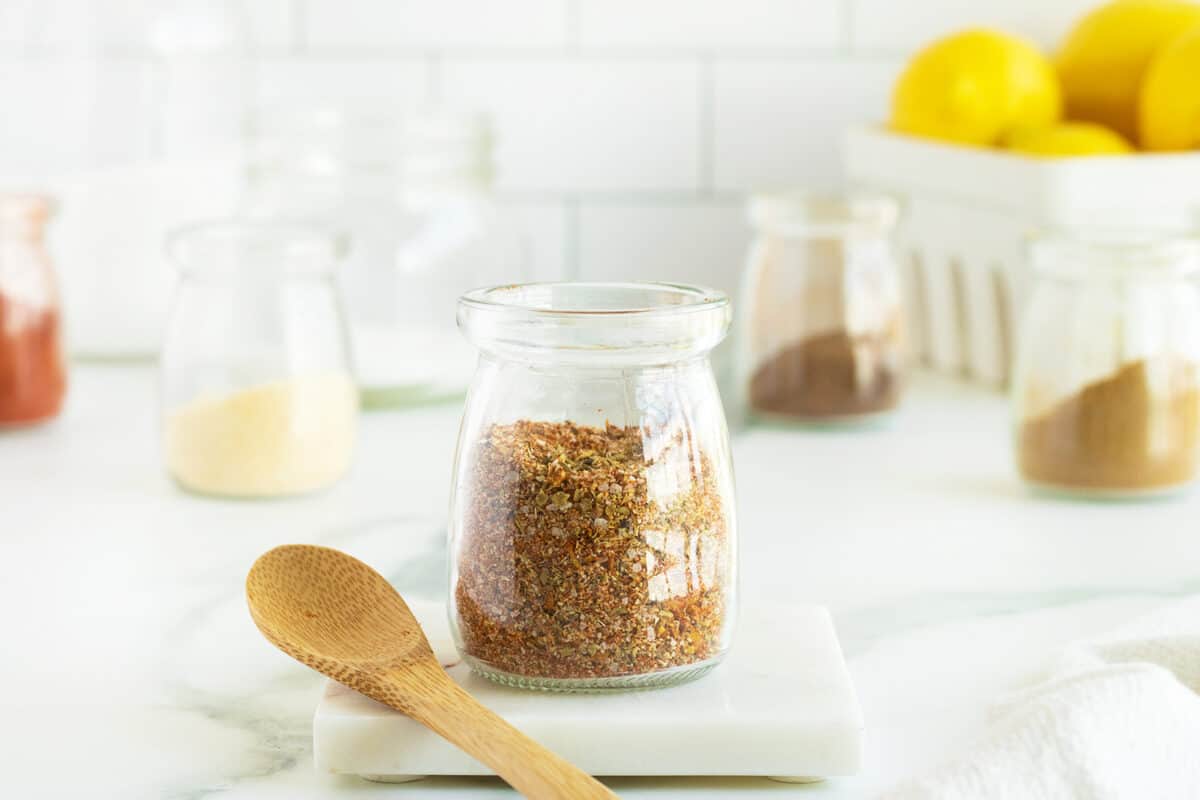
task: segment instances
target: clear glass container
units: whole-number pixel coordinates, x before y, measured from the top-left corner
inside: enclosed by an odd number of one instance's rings
[[[784,422],[832,422],[861,419],[892,410],[900,400],[904,375],[904,357],[899,275],[891,238],[898,214],[896,202],[881,196],[828,197],[793,193],[757,195],[750,201],[748,215],[756,234],[747,259],[741,293],[738,366],[743,403],[751,417]]]
[[[62,355],[61,315],[54,271],[43,240],[47,221],[53,211],[49,198],[40,195],[0,193],[0,427],[28,425],[46,420],[58,415],[66,389],[66,366]]]
[[[725,418],[709,360],[710,351],[725,337],[731,314],[726,296],[703,288],[662,284],[550,283],[480,289],[459,301],[459,327],[480,352],[460,431],[450,512],[451,618],[458,649],[474,670],[494,680],[517,687],[585,691],[671,685],[700,676],[720,661],[729,646],[736,610],[736,539],[734,486]]]
[[[491,133],[485,119],[479,115],[431,111],[398,114],[349,108],[263,110],[253,140],[249,213],[256,215],[303,215],[327,220],[350,236],[350,254],[339,278],[346,294],[356,366],[366,407],[404,406],[462,397],[474,368],[474,352],[456,331],[452,309],[459,296],[473,287],[524,280],[528,259],[523,236],[501,216],[491,194]]]
[[[1029,484],[1063,493],[1102,497],[1134,496],[1169,492],[1191,483],[1197,472],[1200,437],[1200,294],[1196,278],[1200,269],[1200,238],[1144,231],[1081,231],[1047,237],[1035,243],[1031,251],[1037,279],[1022,331],[1013,387],[1016,455],[1019,471]]]
[[[334,484],[350,466],[356,436],[358,396],[350,365],[345,318],[332,271],[343,247],[337,238],[318,229],[290,222],[258,223],[229,221],[200,224],[172,235],[168,249],[181,277],[166,332],[161,360],[164,452],[169,473],[181,487],[197,493],[233,497],[271,497],[311,492]]]
[[[51,238],[68,325],[67,346],[75,358],[150,360],[157,354],[173,288],[173,275],[161,268],[161,243],[169,231],[192,220],[235,214],[242,181],[241,148],[246,93],[251,85],[247,13],[241,0],[148,0],[134,3],[82,2],[75,0],[6,0],[0,4],[0,39],[9,40],[0,91],[5,123],[0,126],[0,184],[53,194],[59,209]]]

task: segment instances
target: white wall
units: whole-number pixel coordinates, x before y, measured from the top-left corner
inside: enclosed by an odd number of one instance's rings
[[[1000,25],[1050,45],[1075,16],[1098,0],[247,0],[254,26],[258,98],[264,102],[367,100],[408,105],[428,101],[483,107],[493,113],[500,142],[498,190],[533,235],[540,277],[655,278],[704,282],[733,289],[745,241],[740,198],[758,186],[834,187],[840,180],[839,136],[846,125],[883,116],[891,82],[910,50],[940,33],[973,24]],[[135,55],[116,47],[110,68],[122,70]],[[130,8],[145,0],[91,0]],[[15,42],[0,29],[0,54]]]

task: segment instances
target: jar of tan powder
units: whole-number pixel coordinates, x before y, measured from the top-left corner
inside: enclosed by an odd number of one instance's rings
[[[1037,281],[1025,322],[1013,386],[1016,454],[1020,473],[1031,485],[1069,494],[1100,497],[1155,495],[1184,487],[1196,477],[1200,439],[1200,296],[1196,279],[1200,264],[1200,239],[1146,232],[1098,231],[1048,237],[1035,243],[1032,252]]]
[[[333,273],[344,247],[339,237],[307,225],[283,221],[255,222],[230,220],[201,223],[174,233],[167,246],[180,278],[160,358],[164,456],[169,474],[180,487],[197,494],[242,498],[280,497],[317,491],[333,484],[349,469],[356,436],[359,394],[351,371],[345,320]]]
[[[899,278],[890,238],[898,216],[897,203],[883,196],[854,195],[839,197],[784,193],[754,196],[749,206],[749,219],[756,232],[744,274],[739,342],[739,366],[744,404],[753,418],[784,422],[815,423],[855,421],[888,412],[899,403],[903,381],[903,353]]]

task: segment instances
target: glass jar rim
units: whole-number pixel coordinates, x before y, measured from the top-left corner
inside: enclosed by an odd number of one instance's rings
[[[884,193],[866,192],[851,192],[843,194],[788,190],[788,191],[756,193],[752,196],[747,207],[747,218],[754,228],[781,236],[832,236],[869,232],[886,233],[894,227],[900,216],[900,204],[897,199]]]
[[[349,248],[345,235],[317,222],[289,219],[261,220],[237,218],[202,221],[183,226],[168,233],[165,245],[168,256],[183,275],[227,272],[246,265],[282,268],[289,274],[321,275],[330,273]]]
[[[467,292],[460,299],[461,304],[484,309],[506,310],[540,316],[573,315],[597,316],[664,315],[695,312],[728,305],[729,299],[724,293],[704,286],[661,282],[644,282],[563,281],[502,285],[478,288]],[[577,296],[586,297],[591,292],[596,299],[624,297],[629,299],[622,304],[610,299],[597,306],[581,303]],[[552,299],[556,291],[561,300],[556,304]],[[651,301],[652,295],[662,298],[659,302]]]
[[[43,222],[55,213],[56,205],[52,196],[43,193],[18,191],[11,192],[5,191],[0,191],[0,222],[12,222],[24,224]]]
[[[458,323],[465,336],[480,348],[531,357],[541,354],[550,360],[583,360],[599,364],[617,362],[633,354],[648,360],[673,361],[710,350],[726,336],[731,318],[729,298],[722,292],[702,286],[659,282],[544,282],[479,288],[463,294],[458,303]]]
[[[1032,264],[1036,272],[1062,279],[1084,280],[1089,278],[1146,277],[1184,277],[1200,272],[1200,232],[1186,229],[1127,228],[1113,227],[1083,227],[1045,231],[1031,237],[1030,251]]]

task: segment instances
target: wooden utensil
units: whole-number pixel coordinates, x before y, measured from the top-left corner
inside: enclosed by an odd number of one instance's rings
[[[602,784],[528,737],[475,700],[446,674],[407,605],[387,580],[366,564],[335,549],[306,545],[285,545],[272,550],[258,558],[247,576],[246,589],[250,613],[262,634],[282,651],[323,674],[417,720],[495,771],[499,776],[528,798],[617,798]]]

